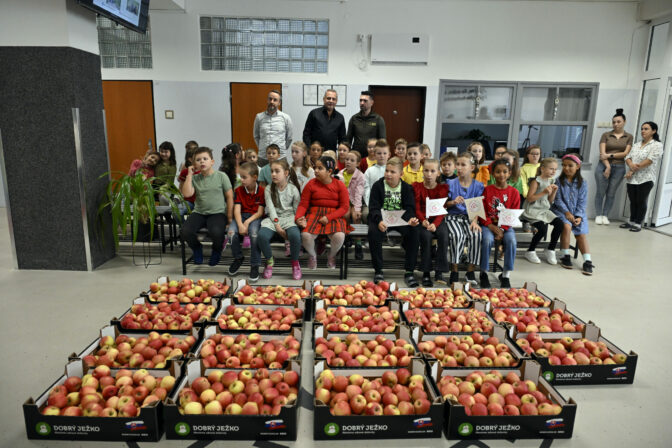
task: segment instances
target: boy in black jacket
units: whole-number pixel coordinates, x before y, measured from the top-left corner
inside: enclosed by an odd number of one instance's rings
[[[401,180],[403,161],[395,157],[387,161],[384,178],[378,180],[372,185],[369,202],[369,229],[368,234],[370,250],[375,273],[373,282],[377,283],[384,280],[383,270],[382,243],[385,238],[387,227],[382,218],[382,210],[405,210],[402,218],[408,225],[393,227],[392,230],[398,231],[402,236],[403,240],[402,247],[406,250],[405,274],[404,278],[407,286],[412,288],[419,287],[414,275],[414,271],[416,264],[419,245],[419,239],[417,226],[419,222],[415,215],[415,204],[413,188]]]

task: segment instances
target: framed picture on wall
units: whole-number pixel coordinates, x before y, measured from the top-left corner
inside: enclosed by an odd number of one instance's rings
[[[314,84],[303,84],[303,106],[318,106],[318,85]]]
[[[338,100],[337,107],[345,107],[347,103],[347,86],[345,85],[332,85],[332,89],[336,91],[338,96]]]

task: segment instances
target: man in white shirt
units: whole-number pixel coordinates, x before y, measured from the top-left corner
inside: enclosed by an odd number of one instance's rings
[[[280,92],[276,90],[269,91],[267,99],[267,109],[257,114],[255,118],[254,127],[254,138],[258,149],[259,157],[259,166],[267,164],[266,149],[269,145],[273,144],[277,145],[280,151],[280,159],[285,158],[292,141],[292,121],[289,115],[284,113],[277,108],[281,105],[282,98]]]

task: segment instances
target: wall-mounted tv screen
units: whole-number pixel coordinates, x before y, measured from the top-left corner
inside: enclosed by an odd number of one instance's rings
[[[77,0],[79,4],[95,12],[112,20],[120,25],[141,33],[146,33],[149,7],[149,0]]]

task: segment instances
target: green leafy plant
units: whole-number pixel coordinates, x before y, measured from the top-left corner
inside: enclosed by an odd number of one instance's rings
[[[101,226],[105,232],[103,215],[108,208],[112,222],[112,232],[116,248],[119,246],[119,234],[127,235],[130,226],[133,245],[138,240],[139,230],[149,224],[150,242],[153,238],[154,228],[157,214],[156,203],[156,198],[161,196],[167,199],[174,216],[181,217],[179,205],[187,205],[182,195],[171,179],[161,179],[154,177],[145,178],[140,170],[135,175],[131,176],[121,172],[104,173],[100,178],[118,175],[120,176],[112,179],[107,186],[105,200],[98,206],[98,215]],[[163,184],[158,185],[156,180],[164,180]]]

